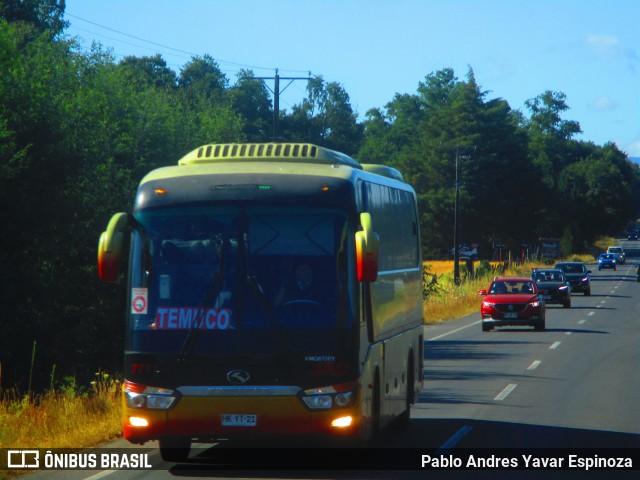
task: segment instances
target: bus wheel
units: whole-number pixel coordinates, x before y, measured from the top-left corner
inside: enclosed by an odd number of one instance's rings
[[[169,439],[163,439],[159,440],[159,448],[161,457],[164,461],[171,462],[181,462],[187,460],[190,450],[191,444],[191,440],[187,438],[171,438]]]

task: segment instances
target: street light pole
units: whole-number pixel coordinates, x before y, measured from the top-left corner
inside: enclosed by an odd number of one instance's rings
[[[460,156],[460,146],[456,146],[455,165],[455,188],[454,211],[454,285],[460,285],[459,252],[459,193],[460,189],[459,174],[459,163],[461,159],[471,159],[470,155]],[[471,146],[467,147],[461,147],[464,149],[471,148],[475,150],[476,146]]]
[[[456,147],[455,166],[455,189],[454,212],[454,285],[460,285],[459,256],[459,249],[458,245],[459,239],[459,224],[458,220],[459,216],[459,165],[459,147]]]

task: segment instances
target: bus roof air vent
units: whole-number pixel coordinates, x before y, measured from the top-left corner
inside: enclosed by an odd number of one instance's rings
[[[202,146],[192,151],[179,160],[178,164],[182,166],[222,162],[296,162],[335,165],[346,165],[353,168],[362,169],[361,165],[354,159],[344,154],[309,143],[272,143],[245,143],[211,144]]]
[[[362,164],[363,170],[383,176],[404,182],[403,176],[401,172],[394,168],[382,165],[376,164]]]

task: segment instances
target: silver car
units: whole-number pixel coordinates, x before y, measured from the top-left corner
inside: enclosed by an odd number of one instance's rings
[[[617,263],[621,265],[625,263],[626,258],[626,254],[621,246],[612,246],[608,248],[606,253],[610,254],[614,254],[616,259]]]

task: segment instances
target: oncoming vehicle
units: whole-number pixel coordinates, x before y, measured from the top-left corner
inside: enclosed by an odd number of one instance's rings
[[[603,269],[611,269],[616,270],[616,258],[614,254],[604,253],[599,255],[598,260],[598,270],[600,271]]]
[[[365,443],[392,421],[406,422],[422,384],[423,356],[422,275],[419,231],[415,193],[397,170],[378,165],[362,165],[344,154],[309,144],[287,143],[205,145],[185,155],[176,166],[153,170],[140,182],[132,214],[114,214],[99,242],[98,267],[102,281],[117,282],[126,243],[130,243],[123,407],[123,436],[134,444],[159,439],[161,455],[167,462],[187,459],[192,441],[214,441],[221,438],[323,437]],[[312,297],[285,301],[281,293],[297,274],[297,282],[309,283],[312,277],[318,288]]]
[[[556,269],[534,269],[531,277],[536,283],[541,297],[546,304],[562,304],[565,309],[571,307],[571,287],[562,270]]]
[[[590,275],[591,271],[587,269],[586,265],[582,262],[559,262],[553,267],[563,271],[571,286],[572,292],[580,292],[587,296],[591,295],[590,280]]]
[[[480,310],[482,321],[482,331],[487,331],[500,326],[531,326],[540,331],[545,330],[546,314],[546,307],[540,296],[535,282],[529,278],[511,277],[495,277],[488,290],[481,290],[477,292],[484,297],[482,301]]]

